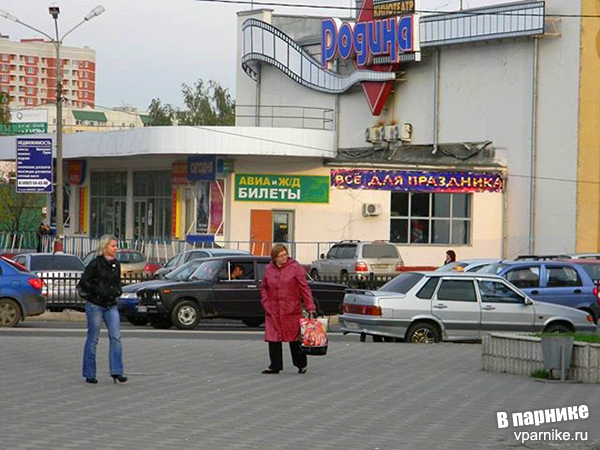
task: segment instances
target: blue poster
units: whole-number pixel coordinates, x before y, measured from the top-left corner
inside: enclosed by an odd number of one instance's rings
[[[197,155],[188,157],[188,181],[214,181],[216,176],[216,159],[214,155]]]
[[[21,193],[49,193],[53,191],[52,145],[52,138],[36,138],[32,139],[24,138],[17,138],[17,163],[16,192]]]

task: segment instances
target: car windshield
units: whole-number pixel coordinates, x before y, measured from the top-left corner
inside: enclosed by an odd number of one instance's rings
[[[398,258],[398,253],[397,249],[394,245],[376,244],[367,244],[363,246],[362,252],[363,258],[368,259],[394,258]]]
[[[589,275],[592,280],[597,281],[595,280],[600,280],[600,264],[581,264],[580,267]]]
[[[380,288],[380,291],[387,291],[405,294],[424,276],[419,273],[402,273],[390,281]]]
[[[492,264],[486,267],[479,271],[481,273],[495,274],[496,275],[498,274],[505,269],[509,265],[500,263],[498,264]]]
[[[180,281],[187,280],[194,272],[202,262],[201,260],[194,260],[182,265],[165,276],[165,279],[176,281]]]
[[[31,271],[35,272],[40,271],[82,271],[86,268],[81,261],[76,257],[71,255],[59,255],[56,254],[52,255],[37,255],[31,257]]]
[[[202,261],[198,267],[191,276],[190,279],[191,280],[209,281],[214,279],[222,264],[222,261],[213,260],[209,261]]]

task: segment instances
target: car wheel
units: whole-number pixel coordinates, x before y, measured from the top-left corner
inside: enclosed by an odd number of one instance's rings
[[[560,323],[553,323],[555,324],[550,324],[544,329],[544,333],[562,334],[569,333],[573,330],[568,326],[568,325]]]
[[[264,319],[262,318],[244,318],[246,319],[241,319],[242,323],[249,327],[257,327],[261,325],[264,321]]]
[[[406,341],[413,343],[421,343],[428,344],[438,342],[441,340],[440,330],[435,326],[429,323],[421,322],[412,325],[409,329],[407,333]]]
[[[152,327],[156,329],[160,329],[162,330],[171,328],[172,324],[171,320],[168,318],[149,318],[149,322]]]
[[[0,327],[14,327],[20,322],[21,318],[21,314],[20,309],[18,305],[14,300],[8,299],[0,299]]]
[[[313,269],[310,271],[310,275],[313,280],[318,280],[319,278],[319,273],[317,269]]]
[[[173,323],[178,329],[187,330],[195,329],[198,325],[201,318],[201,314],[199,306],[194,302],[190,300],[185,300],[178,303],[174,308],[171,314],[171,319]]]
[[[145,326],[148,322],[148,318],[144,317],[138,317],[129,315],[125,317],[129,323],[136,326]]]

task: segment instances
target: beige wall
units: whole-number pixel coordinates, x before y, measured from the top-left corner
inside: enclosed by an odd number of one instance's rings
[[[316,258],[319,252],[324,252],[328,246],[318,246],[307,242],[333,242],[345,239],[374,240],[389,240],[390,224],[390,192],[331,189],[330,194],[330,205],[274,202],[244,202],[234,200],[234,176],[229,176],[226,205],[226,239],[234,241],[250,241],[250,210],[257,209],[295,211],[295,224],[294,241],[308,244],[298,244],[296,251],[296,258],[306,263]],[[399,246],[406,265],[439,265],[443,262],[447,248],[454,248],[459,258],[502,258],[502,246],[503,201],[502,194],[476,193],[473,199],[472,246],[439,246],[425,245]],[[241,158],[235,162],[235,173],[315,175],[329,176],[329,167],[318,167],[319,161],[301,161],[288,159],[280,162],[268,162],[259,158]],[[363,217],[362,208],[364,203],[378,203],[382,205],[382,215],[374,217]]]

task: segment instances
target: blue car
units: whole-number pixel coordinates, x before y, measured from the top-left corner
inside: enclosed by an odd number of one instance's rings
[[[0,257],[0,327],[13,327],[26,317],[38,315],[42,314],[46,308],[46,299],[42,294],[43,283],[41,279],[27,270],[26,268],[4,257]]]
[[[598,302],[598,290],[594,281],[589,274],[581,265],[563,261],[506,261],[492,265],[481,272],[496,274],[501,276],[509,281],[534,300],[562,305],[582,310],[593,316],[595,323],[600,317],[600,310]]]

